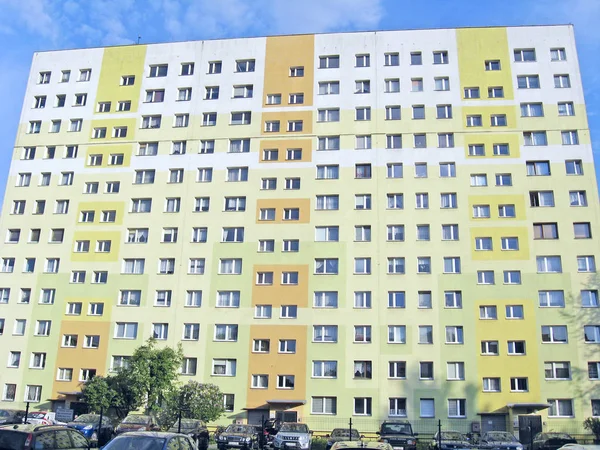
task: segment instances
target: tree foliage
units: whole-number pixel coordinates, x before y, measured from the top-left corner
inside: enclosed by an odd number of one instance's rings
[[[200,419],[206,422],[210,422],[219,418],[224,412],[223,394],[217,385],[205,383],[190,380],[185,384],[181,386],[176,386],[169,390],[164,400],[163,407],[160,414],[162,423],[166,425],[171,425],[177,421],[180,410],[182,418]]]
[[[596,440],[600,442],[600,419],[595,417],[589,417],[587,418],[586,418],[583,424],[585,429],[587,429],[591,431],[594,435]]]
[[[123,418],[131,411],[144,407],[149,411],[159,410],[159,404],[167,393],[178,380],[178,373],[183,357],[181,346],[175,349],[169,347],[157,348],[155,339],[149,339],[146,343],[136,349],[127,366],[118,370],[116,374],[104,377],[98,376],[83,384],[82,389],[83,398],[93,412],[99,412],[101,408],[105,411],[112,407],[119,417]]]

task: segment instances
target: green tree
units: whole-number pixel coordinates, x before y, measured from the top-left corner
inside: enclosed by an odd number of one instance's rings
[[[101,376],[95,376],[84,384],[82,388],[83,400],[88,406],[91,412],[99,413],[101,409],[105,412],[112,406],[115,395],[114,391],[109,384],[108,380]]]
[[[189,418],[198,419],[208,422],[216,421],[224,412],[223,394],[218,386],[190,380],[185,384],[181,386],[177,386],[170,389],[165,397],[161,414],[161,422],[166,425],[169,426],[177,421],[180,409],[182,418]]]
[[[137,348],[134,352],[127,368],[123,371],[126,375],[127,381],[143,392],[147,411],[156,411],[168,390],[177,382],[183,357],[183,353],[181,343],[176,350],[169,347],[157,348],[155,339],[151,338],[143,345]]]
[[[583,424],[585,429],[589,430],[594,434],[596,442],[600,442],[600,419],[598,418],[593,417],[589,417],[587,418],[586,418]]]

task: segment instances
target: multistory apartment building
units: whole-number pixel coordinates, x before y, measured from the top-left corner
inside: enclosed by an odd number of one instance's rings
[[[215,383],[225,392],[226,417],[250,421],[283,410],[306,422],[318,417],[453,418],[510,428],[519,414],[538,413],[547,422],[600,415],[600,321],[596,275],[599,214],[597,188],[573,28],[565,25],[344,33],[201,41],[43,52],[34,55],[10,169],[1,221],[0,318],[1,407],[23,407],[25,400],[53,407],[77,401],[82,381],[121,368],[136,347],[152,336],[164,345],[182,344],[185,355],[181,377]]]

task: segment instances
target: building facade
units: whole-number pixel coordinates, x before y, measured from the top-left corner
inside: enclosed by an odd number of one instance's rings
[[[153,335],[161,344],[184,347],[183,377],[218,384],[224,393],[228,419],[251,420],[286,409],[307,422],[320,417],[441,418],[511,422],[517,415],[536,412],[549,422],[600,415],[600,321],[595,261],[599,215],[596,177],[572,26],[539,26],[346,33],[185,42],[35,53],[14,149],[1,221],[0,347],[2,407],[22,407],[27,400],[45,407],[75,402],[83,381],[121,367],[135,348]]]

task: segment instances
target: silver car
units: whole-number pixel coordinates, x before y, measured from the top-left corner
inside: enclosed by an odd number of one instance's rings
[[[293,449],[310,450],[312,441],[311,437],[311,433],[307,425],[302,423],[283,423],[273,442],[274,448],[278,450]]]

